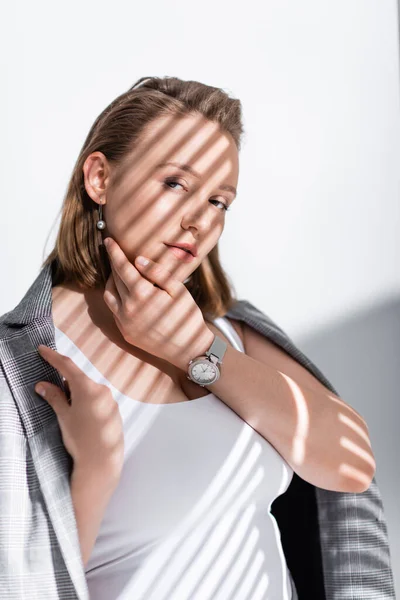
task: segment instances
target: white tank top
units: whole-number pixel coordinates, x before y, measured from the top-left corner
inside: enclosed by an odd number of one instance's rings
[[[143,403],[121,393],[105,378],[63,332],[55,328],[56,347],[61,354],[69,356],[88,377],[109,387],[119,406],[123,421],[125,441],[125,456],[120,481],[107,506],[93,550],[85,569],[91,600],[288,600],[292,598],[290,581],[277,523],[269,508],[275,498],[285,492],[291,482],[293,471],[276,449],[213,393],[193,400],[168,404]],[[237,350],[244,351],[240,338],[231,324],[224,316],[213,321]]]

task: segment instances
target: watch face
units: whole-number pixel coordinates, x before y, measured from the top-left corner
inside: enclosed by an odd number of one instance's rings
[[[191,375],[196,382],[203,385],[206,385],[215,381],[218,377],[218,367],[211,362],[207,360],[200,360],[194,363],[191,367]]]

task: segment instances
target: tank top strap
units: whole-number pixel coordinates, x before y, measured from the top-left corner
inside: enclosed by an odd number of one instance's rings
[[[230,341],[234,348],[242,352],[246,351],[245,350],[242,341],[240,337],[233,326],[230,322],[226,317],[218,317],[212,321],[213,323],[227,338]]]

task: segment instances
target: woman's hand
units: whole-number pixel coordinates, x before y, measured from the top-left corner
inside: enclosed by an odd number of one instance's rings
[[[163,266],[151,260],[144,266],[139,263],[137,256],[134,264],[130,263],[119,245],[112,238],[107,238],[110,242],[107,248],[112,271],[106,284],[103,298],[113,314],[117,325],[122,335],[127,342],[186,371],[189,362],[192,358],[205,353],[214,341],[214,334],[206,325],[201,311],[184,285],[179,281]]]
[[[40,356],[50,364],[65,378],[70,391],[71,405],[61,389],[52,383],[44,381],[38,382],[35,386],[35,391],[48,402],[56,414],[61,431],[64,445],[74,461],[74,468],[94,475],[98,474],[118,481],[123,464],[124,454],[124,446],[123,423],[118,404],[114,399],[110,389],[106,386],[95,382],[79,369],[71,359],[44,345],[39,345],[38,350]],[[39,388],[44,388],[45,394],[40,393]]]

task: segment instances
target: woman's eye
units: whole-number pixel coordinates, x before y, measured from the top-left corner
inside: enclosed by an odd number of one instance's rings
[[[179,185],[186,189],[184,185],[177,181],[173,180],[165,180],[165,185],[170,189],[177,189],[175,188],[171,188],[170,185],[171,184]],[[223,202],[215,199],[212,199],[212,202],[216,202],[222,205],[222,210],[226,211],[230,210],[227,205]]]
[[[168,187],[170,183],[171,184],[175,184],[180,185],[183,187],[185,186],[177,181],[171,180],[166,180],[165,183]],[[174,188],[169,188],[172,189],[176,189]]]
[[[222,205],[222,209],[226,211],[230,210],[227,205],[223,202],[218,200],[213,199],[212,201],[215,202],[217,202]]]

